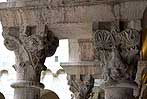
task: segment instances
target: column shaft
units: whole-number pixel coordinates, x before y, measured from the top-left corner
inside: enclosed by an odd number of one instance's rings
[[[113,88],[109,88],[105,89],[105,99],[134,99],[133,93],[133,89],[131,88],[123,88],[119,87],[115,87]]]
[[[15,88],[14,95],[14,99],[40,99],[40,89],[38,88]]]

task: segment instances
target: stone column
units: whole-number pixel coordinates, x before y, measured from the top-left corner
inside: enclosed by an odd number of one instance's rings
[[[16,64],[14,65],[13,66],[16,71],[17,81],[11,85],[15,90],[14,97],[14,99],[40,99],[40,88],[43,88],[44,86],[44,85],[40,83],[40,78],[41,72],[42,70],[46,70],[46,66],[44,66],[44,64],[46,57],[48,57],[52,56],[55,52],[59,42],[57,37],[54,36],[53,33],[48,30],[47,26],[44,26],[44,27],[43,31],[37,31],[37,28],[41,27],[39,26],[23,26],[21,27],[3,27],[3,36],[5,40],[4,39],[4,44],[8,50],[14,51],[14,52],[16,56]]]
[[[129,88],[125,88],[113,87],[115,88],[111,88],[105,89],[105,99],[135,99],[133,95],[133,89]],[[128,93],[129,93],[129,94],[128,95]]]
[[[135,80],[136,76],[137,68],[138,61],[140,57],[139,58],[140,51],[139,46],[140,42],[140,35],[138,31],[134,29],[127,29],[119,33],[118,31],[105,30],[101,30],[97,29],[99,30],[94,31],[93,35],[94,43],[96,51],[96,57],[103,66],[103,77],[105,81],[101,86],[105,91],[105,99],[134,99],[133,91],[136,87],[137,89],[137,85],[134,80]]]

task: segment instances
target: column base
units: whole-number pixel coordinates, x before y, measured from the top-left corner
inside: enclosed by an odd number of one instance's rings
[[[29,82],[25,81],[20,81],[22,82],[17,82],[12,84],[11,87],[15,89],[14,94],[14,99],[40,99],[40,89],[45,87],[44,86],[44,85],[40,83],[33,82],[27,81]]]
[[[109,81],[111,82],[106,82],[106,83],[102,85],[102,87],[105,91],[105,99],[135,99],[134,94],[134,89],[138,88],[137,87],[137,84],[135,82],[131,81],[116,81],[118,82],[114,81]]]

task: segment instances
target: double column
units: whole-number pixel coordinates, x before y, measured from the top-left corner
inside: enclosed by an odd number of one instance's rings
[[[43,31],[37,31],[37,28],[39,28],[39,26],[33,26],[11,27],[3,27],[3,31],[4,43],[7,49],[14,51],[16,58],[16,64],[14,65],[13,66],[16,72],[16,78],[17,78],[16,82],[11,85],[15,90],[14,95],[14,99],[40,99],[40,89],[45,87],[44,86],[44,85],[40,83],[40,78],[41,72],[42,70],[46,70],[46,66],[44,66],[44,64],[46,57],[48,57],[52,56],[55,52],[59,42],[58,38],[53,35],[53,33],[48,30],[47,26],[44,25],[44,29],[41,30]]]

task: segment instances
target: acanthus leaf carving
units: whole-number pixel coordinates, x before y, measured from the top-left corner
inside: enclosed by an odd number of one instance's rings
[[[32,26],[23,26],[21,27],[4,27],[3,30],[3,36],[5,40],[4,43],[7,48],[8,49],[14,51],[14,52],[16,56],[16,64],[14,65],[13,66],[18,73],[22,73],[21,77],[18,78],[21,79],[27,79],[31,80],[35,79],[40,80],[40,75],[41,71],[46,69],[46,65],[45,67],[44,64],[46,57],[51,56],[55,53],[56,49],[58,46],[59,41],[57,37],[56,38],[52,32],[48,32],[49,30],[47,32],[47,26],[45,26],[45,30],[43,32],[39,33],[37,33],[36,28],[38,27]],[[26,75],[25,72],[28,73],[30,72],[35,76],[29,77],[24,78],[22,75]],[[44,35],[41,34],[44,33]],[[36,76],[38,77],[33,77]],[[16,32],[16,36],[15,34]],[[48,36],[49,35],[51,36]]]

